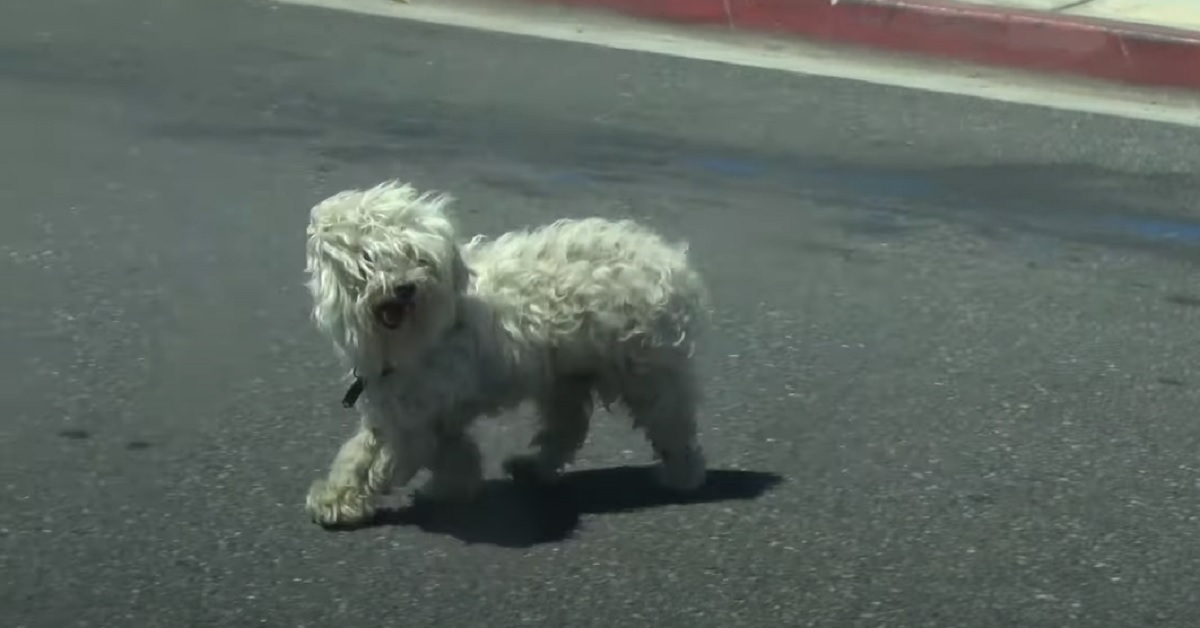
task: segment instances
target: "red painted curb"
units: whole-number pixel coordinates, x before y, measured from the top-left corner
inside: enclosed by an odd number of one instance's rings
[[[1200,33],[1153,26],[933,0],[837,0],[835,5],[829,0],[527,0],[534,2],[596,8],[657,20],[695,24],[717,25],[731,29],[795,35],[807,38],[957,59],[971,62],[1049,72],[1066,73],[1129,83],[1200,90]]]

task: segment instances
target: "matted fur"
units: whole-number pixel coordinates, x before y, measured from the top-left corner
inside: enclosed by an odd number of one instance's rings
[[[325,525],[358,523],[372,516],[376,497],[411,481],[422,467],[434,473],[428,489],[437,498],[470,499],[481,484],[480,453],[466,430],[477,417],[498,414],[530,399],[537,405],[541,424],[528,453],[506,459],[505,468],[511,475],[549,480],[571,461],[586,439],[594,399],[624,404],[653,446],[663,485],[689,491],[703,484],[706,463],[696,437],[695,413],[699,394],[691,354],[708,312],[707,291],[681,244],[670,244],[637,222],[598,219],[561,220],[536,229],[460,243],[446,209],[451,199],[392,180],[367,190],[346,190],[313,207],[308,228],[307,267],[315,321],[364,384],[359,431],[340,449],[326,478],[313,483],[306,504],[315,520]],[[415,289],[402,324],[392,329],[377,321],[376,309],[404,283]]]

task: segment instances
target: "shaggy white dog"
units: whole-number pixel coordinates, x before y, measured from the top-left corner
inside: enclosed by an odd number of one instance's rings
[[[478,416],[495,415],[532,399],[541,418],[530,452],[506,459],[504,467],[513,477],[549,481],[571,461],[586,439],[594,400],[623,403],[654,448],[659,482],[671,489],[690,492],[705,482],[705,464],[694,421],[699,390],[692,362],[693,343],[708,312],[706,287],[687,259],[685,245],[671,245],[635,222],[598,219],[562,220],[534,230],[460,243],[446,211],[449,196],[419,192],[409,185],[391,181],[370,189],[343,191],[314,206],[307,232],[307,269],[316,325],[329,336],[357,378],[343,401],[348,408],[359,401],[362,418],[356,434],[340,448],[327,477],[311,485],[306,508],[321,525],[361,524],[373,516],[380,496],[409,483],[422,468],[433,473],[424,491],[438,499],[468,500],[482,484],[481,454],[466,429]]]

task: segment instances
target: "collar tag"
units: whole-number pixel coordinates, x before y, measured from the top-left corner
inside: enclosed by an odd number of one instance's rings
[[[362,376],[356,376],[354,381],[349,387],[345,393],[342,402],[343,407],[347,409],[352,408],[364,390],[365,384]]]
[[[343,397],[342,404],[344,408],[348,409],[353,407],[363,392],[365,387],[365,381],[363,377],[355,373],[355,378],[346,391]],[[389,375],[395,370],[391,367],[385,367],[380,374],[380,379]]]

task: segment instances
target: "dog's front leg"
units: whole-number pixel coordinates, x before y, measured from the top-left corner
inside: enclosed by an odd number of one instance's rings
[[[326,478],[315,481],[307,494],[306,507],[315,522],[325,526],[352,525],[366,522],[375,514],[375,498],[390,491],[396,462],[395,438],[375,425],[365,416],[356,433],[342,445],[336,455]]]
[[[399,429],[395,425],[375,423],[367,416],[356,434],[341,447],[332,464],[328,477],[313,483],[307,498],[307,508],[314,520],[324,526],[351,526],[369,522],[376,512],[379,497],[390,492],[393,486],[407,486],[421,469],[430,466],[437,448],[437,438],[430,430],[421,428]]]
[[[479,492],[483,484],[482,457],[477,444],[469,433],[464,429],[446,428],[437,433],[435,453],[431,468],[432,474],[430,481],[421,491],[422,496],[436,500],[463,503],[471,501]]]
[[[531,452],[508,457],[503,465],[506,472],[516,480],[549,483],[556,480],[560,471],[573,460],[577,452],[584,444],[588,434],[593,407],[591,381],[581,378],[565,378],[558,381],[545,392],[538,401],[540,425],[531,443]]]

